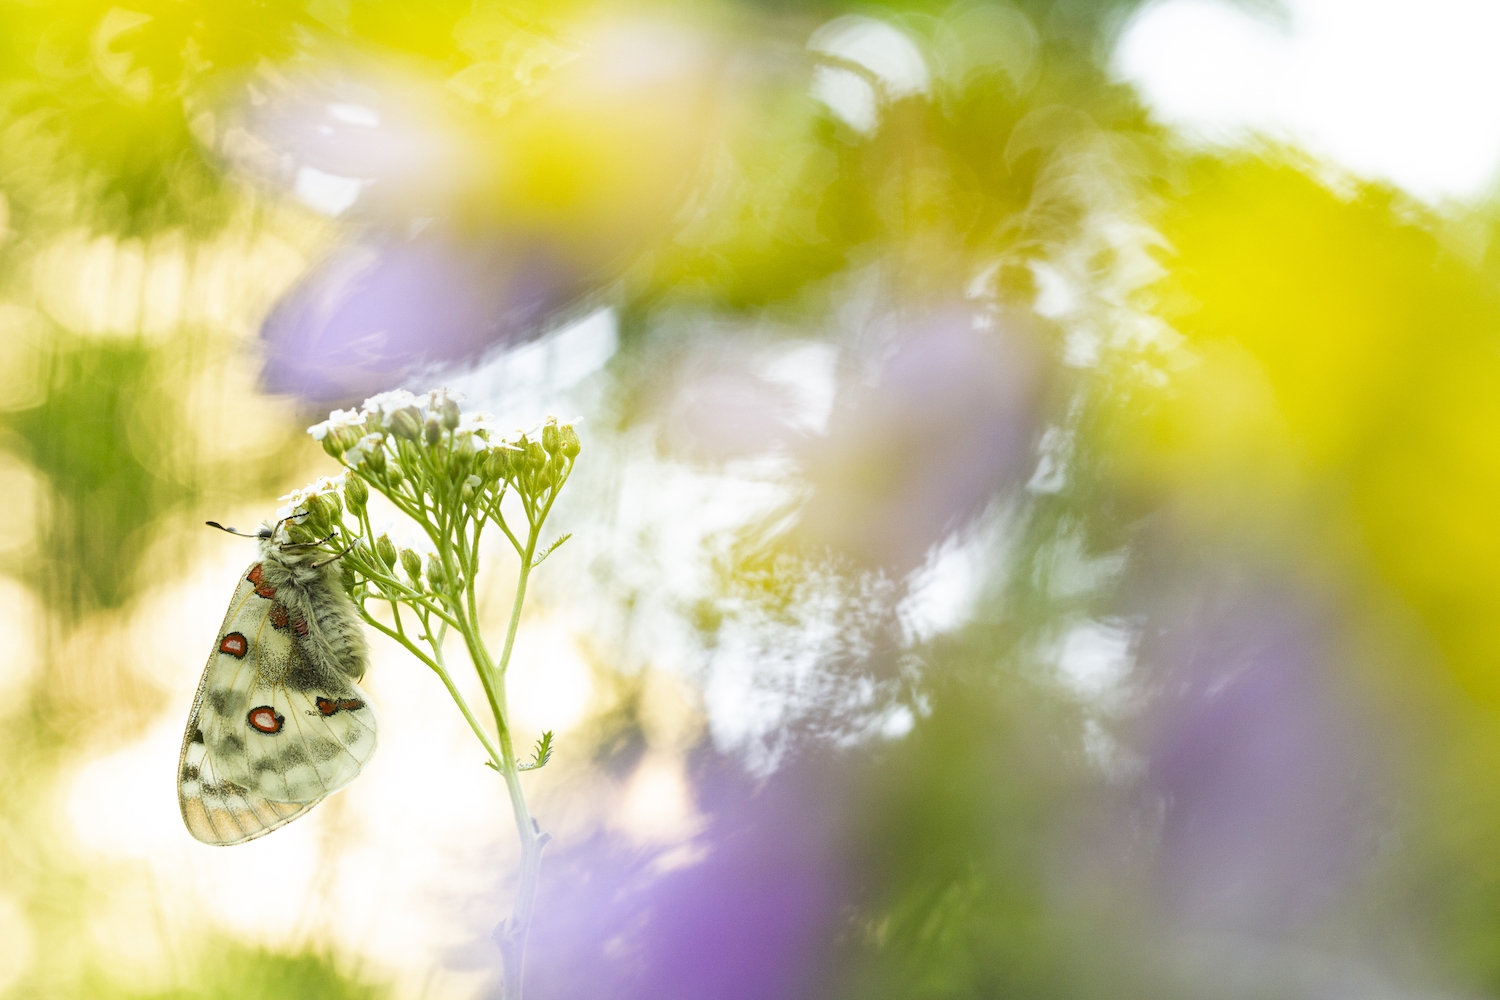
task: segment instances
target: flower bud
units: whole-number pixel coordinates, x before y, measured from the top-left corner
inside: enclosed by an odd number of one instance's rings
[[[301,524],[319,535],[324,534],[329,526],[329,509],[325,496],[313,496],[307,498],[302,505],[307,517]]]
[[[450,468],[455,478],[461,478],[466,477],[473,465],[475,450],[471,433],[465,432],[454,436],[454,444],[453,453],[450,460]]]
[[[413,550],[409,548],[400,549],[400,560],[405,571],[414,583],[420,585],[422,570],[422,564],[420,556]]]
[[[547,456],[541,445],[534,441],[526,443],[525,448],[526,459],[528,464],[533,471],[539,471],[547,465]]]
[[[554,421],[550,421],[542,427],[542,447],[550,454],[555,454],[560,449],[561,439],[558,426]]]
[[[444,427],[451,431],[456,429],[460,422],[460,410],[457,403],[451,398],[445,398],[440,407],[441,420]]]
[[[340,566],[340,579],[343,589],[352,596],[354,590],[356,585],[356,575],[352,566],[346,561],[341,561]]]
[[[442,587],[445,575],[443,565],[435,554],[430,554],[427,563],[427,577],[430,584],[435,590]]]
[[[348,478],[344,490],[344,497],[349,510],[359,515],[365,510],[368,502],[369,494],[368,488],[361,477],[351,473]]]
[[[580,451],[580,441],[574,428],[570,425],[565,425],[560,428],[561,444],[561,451],[570,460],[576,457]]]
[[[334,431],[327,435],[324,441],[334,440],[342,452],[354,447],[358,444],[362,436],[360,429],[352,427],[345,427]]]
[[[493,446],[485,453],[482,461],[478,465],[478,470],[483,478],[491,482],[495,482],[508,478],[508,449],[502,446]]]
[[[371,471],[377,475],[383,473],[386,466],[386,455],[384,447],[377,447],[364,453],[364,463]]]
[[[394,569],[399,557],[397,550],[387,534],[382,534],[375,542],[375,551],[380,560],[390,569]]]
[[[441,438],[442,432],[442,425],[439,421],[436,416],[429,415],[425,425],[425,437],[426,441],[429,446],[435,446]]]
[[[387,421],[391,433],[401,438],[415,442],[421,438],[422,428],[420,413],[415,407],[407,406],[396,410],[391,413]]]

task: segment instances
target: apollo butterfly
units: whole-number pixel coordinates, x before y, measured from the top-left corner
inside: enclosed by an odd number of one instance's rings
[[[258,531],[259,559],[242,575],[201,678],[186,727],[178,768],[179,804],[188,831],[201,842],[218,845],[241,844],[287,824],[351,781],[374,754],[377,721],[364,692],[354,683],[364,675],[369,655],[358,615],[327,556],[308,546],[289,543],[269,524]]]

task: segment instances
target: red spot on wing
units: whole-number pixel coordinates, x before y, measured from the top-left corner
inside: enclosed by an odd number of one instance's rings
[[[353,711],[365,707],[363,701],[358,699],[332,699],[320,697],[315,701],[318,711],[324,716],[330,716],[335,714],[339,711]]]
[[[246,579],[255,585],[255,593],[262,598],[273,598],[276,592],[275,588],[264,582],[262,564],[256,564],[248,573]]]
[[[308,623],[301,615],[292,615],[287,607],[279,601],[272,605],[268,617],[274,627],[279,630],[285,630],[290,626],[294,633],[299,636],[307,636],[309,631]]]
[[[280,731],[284,723],[284,717],[279,714],[270,706],[260,706],[250,710],[247,716],[248,723],[258,731],[269,734],[274,734]]]
[[[231,632],[223,637],[219,646],[220,651],[231,655],[238,659],[243,658],[248,650],[248,642],[245,636],[238,632]]]

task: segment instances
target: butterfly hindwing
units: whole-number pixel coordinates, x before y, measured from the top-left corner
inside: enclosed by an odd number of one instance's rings
[[[283,802],[315,802],[350,783],[372,754],[375,746],[375,720],[364,694],[346,677],[330,673],[323,675],[301,671],[294,652],[293,668],[283,682],[257,691],[255,702],[260,714],[251,719],[247,735],[248,765],[253,787],[268,799]]]
[[[242,785],[226,779],[214,769],[212,758],[207,756],[204,744],[190,745],[184,756],[184,775],[180,785],[180,804],[185,823],[195,838],[205,843],[226,845],[240,843],[270,832],[306,812],[315,803],[278,803],[253,794]]]
[[[362,692],[335,665],[320,663],[300,639],[308,629],[280,600],[255,565],[241,578],[206,665],[190,715],[179,765],[179,797],[184,821],[195,838],[210,844],[235,844],[258,837],[296,819],[324,797],[351,781],[374,752],[376,719]]]

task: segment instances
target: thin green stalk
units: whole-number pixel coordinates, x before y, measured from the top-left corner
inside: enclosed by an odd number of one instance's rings
[[[345,580],[365,622],[408,650],[439,677],[505,783],[521,848],[520,874],[514,908],[499,937],[504,961],[502,984],[504,1000],[521,1000],[525,947],[535,910],[542,849],[550,838],[531,815],[520,779],[522,768],[515,752],[505,684],[543,525],[580,449],[574,428],[548,421],[538,439],[491,440],[483,417],[468,425],[451,393],[437,391],[423,404],[420,398],[393,392],[360,414],[339,411],[312,431],[351,476],[343,495],[357,524],[351,531],[338,504],[324,499],[329,488],[321,482],[299,493],[299,511],[290,524],[300,544],[318,544],[342,533]],[[498,662],[491,656],[480,629],[477,590],[482,532],[489,522],[498,524],[520,559],[511,615]],[[398,550],[386,536],[375,539],[367,508],[370,488],[383,493],[397,509],[418,524],[434,547],[424,574],[422,556],[411,550]],[[450,627],[460,633],[486,696],[495,725],[494,741],[455,686],[441,647]],[[527,522],[524,544],[506,521],[500,505],[513,488]],[[392,606],[394,628],[374,619],[365,606],[377,593]],[[408,633],[400,611],[403,604],[417,614],[430,655]],[[394,575],[398,561],[411,581],[409,586]],[[542,766],[550,752],[539,751],[538,760],[526,769]],[[354,454],[379,457],[368,467]],[[434,636],[432,621],[442,624]]]

